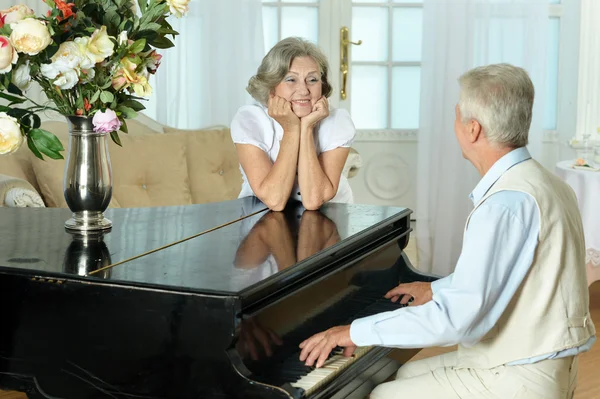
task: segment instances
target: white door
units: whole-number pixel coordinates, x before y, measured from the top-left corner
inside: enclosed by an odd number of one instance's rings
[[[269,49],[280,39],[290,36],[301,36],[318,43],[328,57],[331,69],[330,73],[334,87],[334,93],[330,99],[331,105],[347,109],[352,116],[358,131],[353,147],[361,154],[363,165],[359,172],[350,182],[356,203],[405,206],[415,210],[416,196],[416,172],[417,134],[419,115],[422,4],[421,0],[364,0],[360,1],[344,0],[317,0],[271,1],[263,0],[263,22],[265,26],[265,50]],[[341,28],[347,28],[349,41],[363,41],[360,45],[348,44],[347,65],[343,65],[341,39]],[[341,70],[343,66],[348,70],[345,88]],[[345,100],[340,92],[345,89]]]

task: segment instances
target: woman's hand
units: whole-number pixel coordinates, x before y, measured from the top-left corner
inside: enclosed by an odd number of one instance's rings
[[[314,125],[328,116],[329,116],[329,106],[328,101],[326,97],[322,96],[314,105],[311,113],[301,119],[302,128],[312,128]]]
[[[292,109],[292,106],[290,102],[281,97],[271,94],[268,101],[268,114],[280,124],[283,128],[284,132],[296,129],[300,126],[300,120],[295,114]]]

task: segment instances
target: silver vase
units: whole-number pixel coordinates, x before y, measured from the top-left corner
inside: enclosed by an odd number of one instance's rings
[[[107,208],[111,200],[112,192],[112,174],[108,146],[108,134],[93,132],[92,117],[74,116],[67,116],[69,127],[69,135],[68,154],[65,168],[64,181],[64,194],[66,202],[73,214],[71,218],[65,222],[65,226],[68,230],[81,231],[92,231],[105,230],[111,228],[112,222],[104,217],[103,213]]]

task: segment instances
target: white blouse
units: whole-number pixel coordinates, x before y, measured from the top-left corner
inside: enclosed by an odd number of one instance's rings
[[[268,109],[260,104],[242,106],[233,118],[231,125],[231,134],[234,143],[254,145],[268,154],[273,164],[277,158],[280,148],[280,142],[283,137],[283,129],[281,125],[268,115]],[[330,108],[330,115],[318,123],[313,130],[317,156],[324,152],[341,147],[351,147],[355,136],[355,128],[347,110]],[[337,193],[329,202],[353,203],[353,197],[351,189],[346,177],[341,175]],[[240,164],[243,181],[239,198],[255,195],[248,181],[246,174]],[[297,177],[290,198],[302,201]]]

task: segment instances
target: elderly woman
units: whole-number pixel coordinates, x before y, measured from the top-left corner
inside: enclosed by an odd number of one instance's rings
[[[232,121],[231,132],[237,151],[243,178],[243,184],[239,197],[256,196],[272,210],[281,211],[290,197],[302,202],[306,209],[316,210],[328,201],[352,203],[353,199],[350,187],[342,173],[355,133],[354,125],[348,113],[340,109],[330,109],[327,98],[333,92],[328,80],[328,63],[325,56],[314,44],[299,38],[287,38],[276,44],[264,58],[255,76],[250,79],[247,90],[258,103],[240,108]]]

